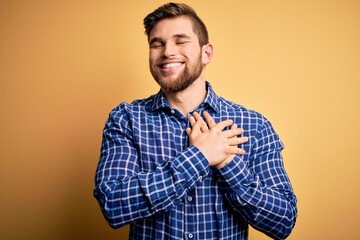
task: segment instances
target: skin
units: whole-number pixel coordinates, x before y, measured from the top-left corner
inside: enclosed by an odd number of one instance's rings
[[[211,43],[200,47],[197,35],[193,32],[192,23],[187,17],[179,17],[178,18],[166,19],[162,20],[155,25],[150,34],[149,39],[149,64],[151,72],[163,91],[171,107],[178,109],[185,117],[204,101],[206,94],[205,83],[204,68],[211,60],[213,53]],[[181,90],[175,91],[171,89],[182,81],[192,81],[192,83],[186,87],[180,88]],[[183,76],[188,74],[185,72],[190,72],[191,77],[195,77],[195,79],[183,80]],[[177,66],[170,68],[163,69],[164,64],[177,64]],[[192,73],[194,70],[199,68],[200,64],[200,73]]]
[[[213,48],[211,44],[207,44],[201,47],[197,36],[194,32],[191,20],[186,17],[177,17],[159,21],[152,30],[149,37],[149,63],[150,71],[161,88],[171,107],[177,109],[186,117],[189,112],[193,112],[204,100],[207,94],[205,86],[205,66],[210,63],[213,53]],[[205,120],[195,111],[189,119],[191,127],[185,130],[190,140],[190,144],[195,146],[202,152],[209,162],[210,166],[220,168],[231,162],[236,154],[245,154],[244,150],[237,146],[248,141],[247,137],[238,137],[243,133],[243,129],[237,127],[232,120],[227,120],[216,123],[210,115],[206,111],[203,115]],[[223,130],[227,127],[231,128],[228,130]]]
[[[233,120],[227,120],[216,123],[208,112],[204,112],[203,117],[205,118],[205,122],[198,113],[194,112],[192,118],[191,116],[189,120],[192,128],[187,128],[186,131],[188,135],[190,140],[190,144],[197,146],[200,150],[205,156],[209,162],[210,166],[220,168],[231,162],[236,154],[243,154],[246,152],[237,146],[240,144],[242,144],[248,141],[248,137],[237,137],[245,131],[241,128],[238,128],[236,124],[233,124]],[[225,131],[224,132],[224,128],[232,126],[229,130]]]

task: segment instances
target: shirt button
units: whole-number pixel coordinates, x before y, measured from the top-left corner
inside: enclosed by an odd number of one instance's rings
[[[198,179],[200,181],[202,181],[203,177],[201,176],[199,176]]]
[[[174,114],[176,112],[172,109],[170,112],[172,113],[170,114]]]
[[[187,199],[190,203],[192,201],[192,197],[190,196],[189,195]]]
[[[188,236],[190,239],[193,238],[193,234],[191,233],[189,233]]]

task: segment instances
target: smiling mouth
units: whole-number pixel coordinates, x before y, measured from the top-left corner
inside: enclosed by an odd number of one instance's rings
[[[172,69],[180,66],[184,63],[180,62],[175,62],[173,63],[168,63],[160,65],[161,68],[164,69]]]

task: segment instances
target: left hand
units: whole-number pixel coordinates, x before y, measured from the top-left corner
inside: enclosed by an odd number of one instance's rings
[[[198,137],[198,135],[208,135],[210,131],[214,129],[217,124],[207,111],[203,113],[206,123],[198,113],[194,112],[192,116],[189,120],[192,129],[189,128],[185,130],[190,138],[190,142]],[[228,135],[227,142],[230,148],[238,148],[238,145],[244,143],[248,141],[248,137],[242,137],[238,138],[238,135],[242,134],[245,131],[241,128],[238,128],[237,124],[232,124],[230,129],[226,131],[237,133],[235,134]],[[234,154],[227,154],[224,159],[217,160],[216,162],[210,161],[210,165],[219,168],[221,168],[232,161],[236,154],[243,154],[246,152],[242,149],[240,149]]]

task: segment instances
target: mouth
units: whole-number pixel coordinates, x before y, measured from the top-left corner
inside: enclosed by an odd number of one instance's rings
[[[179,67],[185,63],[182,62],[170,62],[172,63],[168,63],[160,64],[159,66],[161,69],[168,70],[174,69]]]

